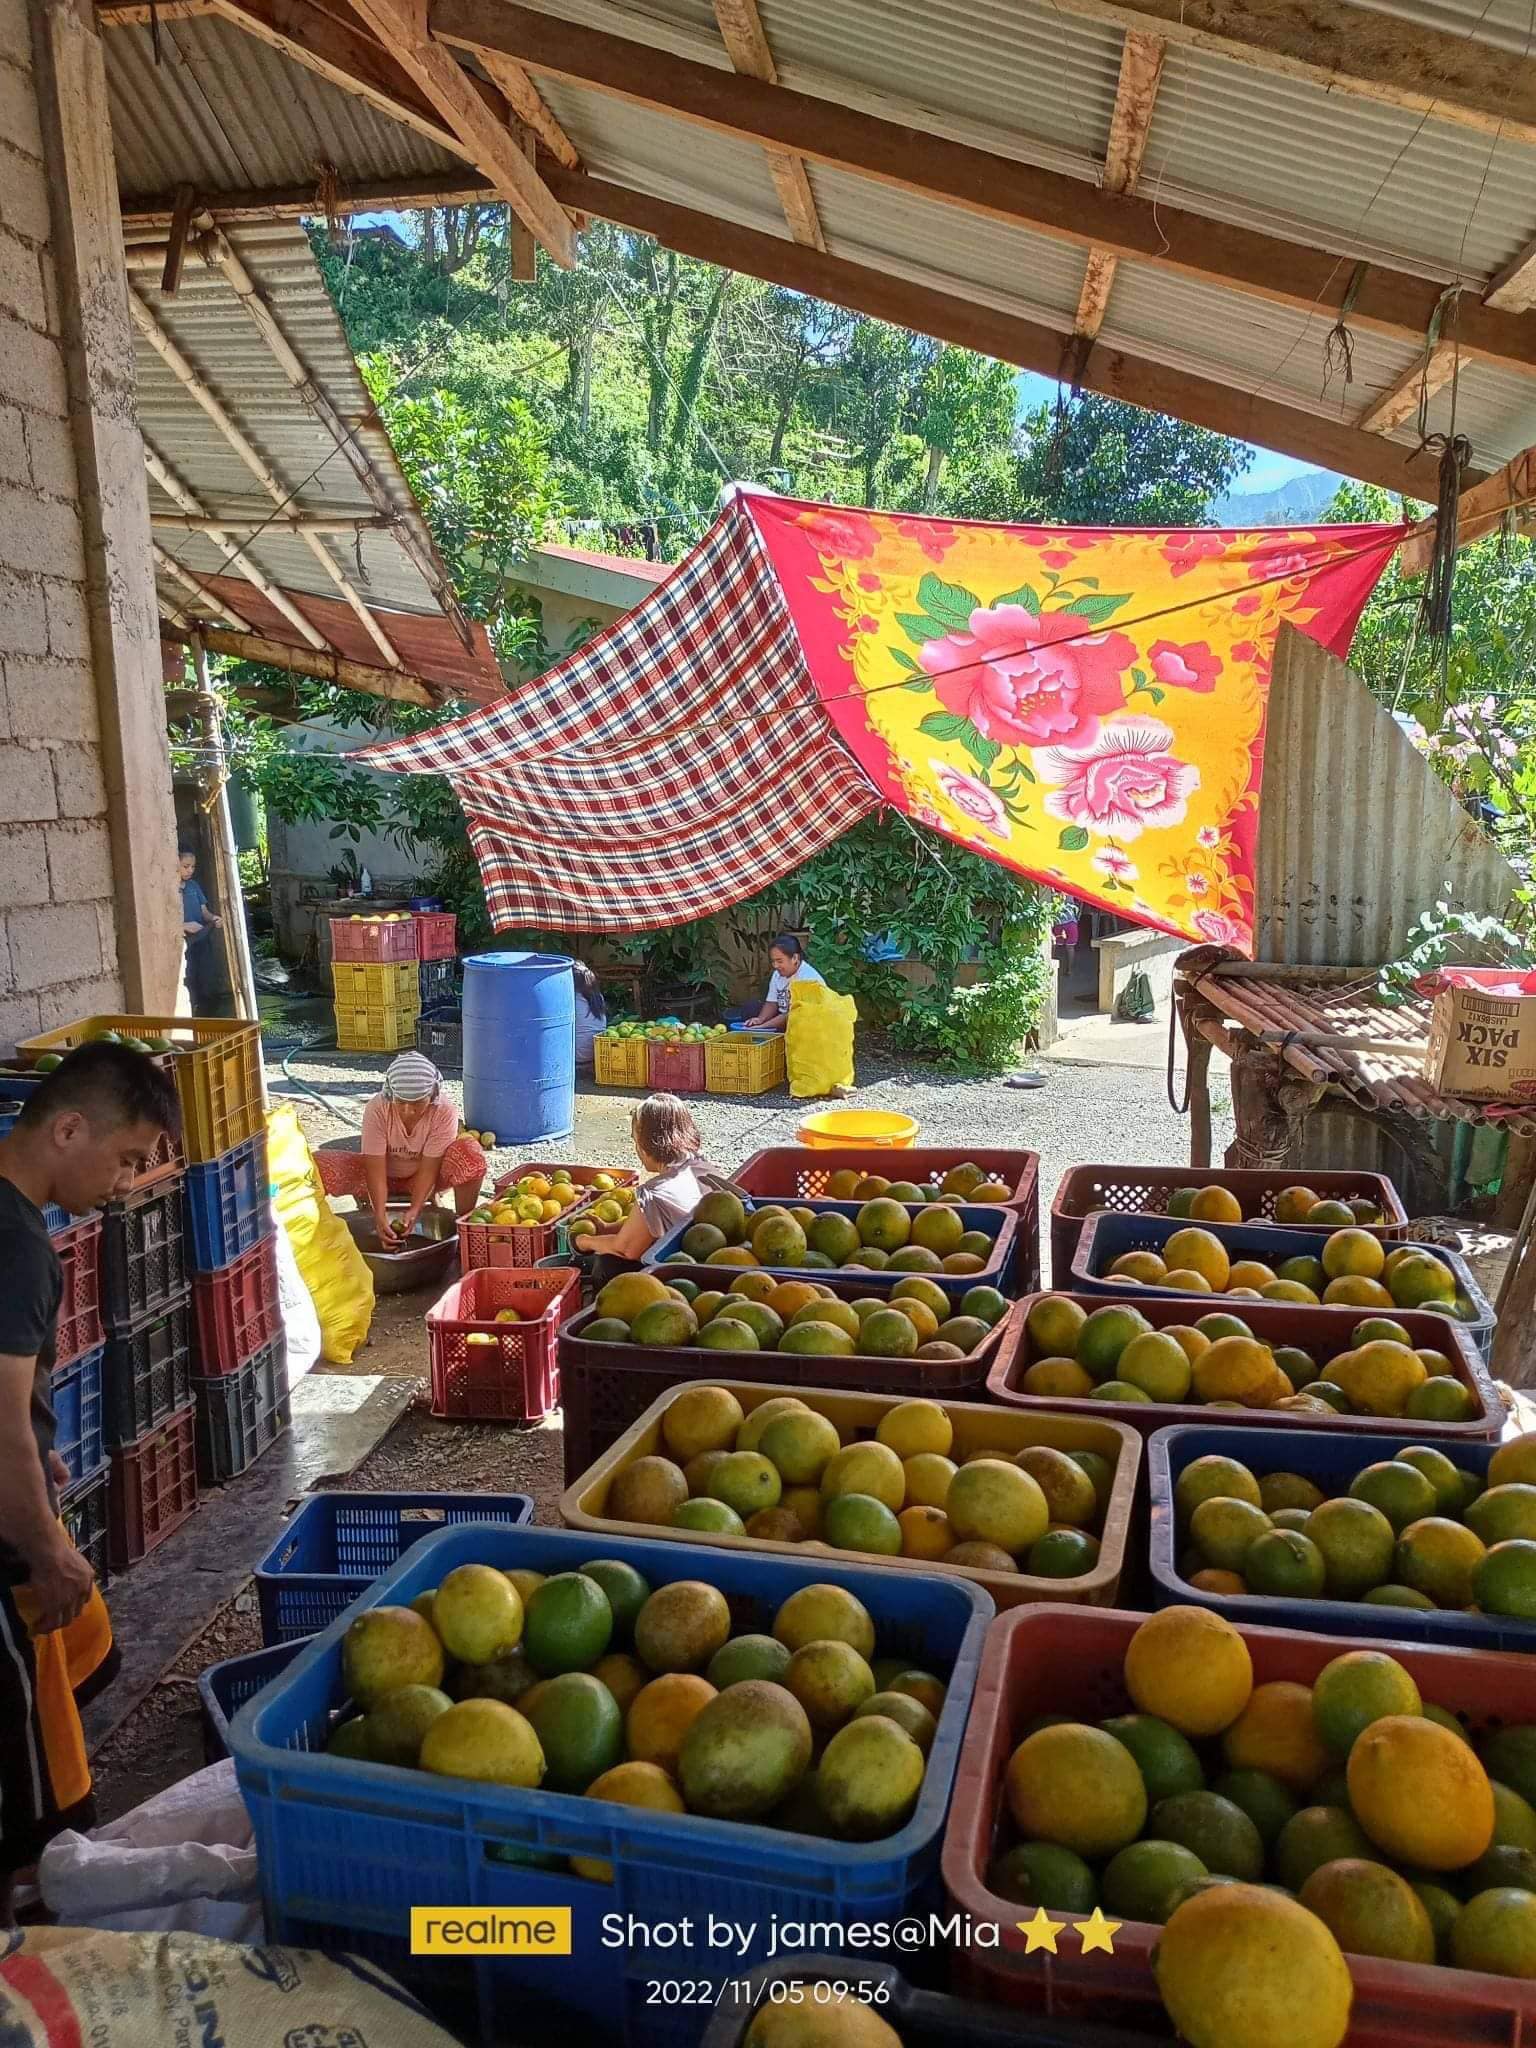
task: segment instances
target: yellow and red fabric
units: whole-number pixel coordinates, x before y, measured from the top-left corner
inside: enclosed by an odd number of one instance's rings
[[[365,751],[370,766],[449,775],[461,799],[498,928],[648,929],[719,910],[767,888],[876,807],[891,806],[1004,865],[1135,922],[1251,951],[1254,859],[1269,676],[1278,628],[1287,622],[1343,657],[1365,602],[1406,529],[1378,524],[1283,531],[1072,529],[960,522],[810,504],[736,488],[702,543],[652,595],[574,654],[488,711]]]

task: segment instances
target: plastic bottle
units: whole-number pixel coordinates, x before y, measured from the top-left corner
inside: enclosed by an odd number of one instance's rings
[[[360,894],[366,898],[371,898],[373,891],[372,877],[368,868],[364,866],[361,871],[360,880]]]

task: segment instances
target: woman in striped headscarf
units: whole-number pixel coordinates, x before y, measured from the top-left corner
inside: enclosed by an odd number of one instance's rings
[[[476,1139],[459,1134],[459,1117],[453,1101],[444,1093],[441,1075],[431,1061],[417,1051],[399,1053],[386,1072],[381,1092],[370,1100],[364,1112],[360,1152],[320,1150],[315,1159],[328,1196],[350,1195],[371,1208],[381,1243],[386,1248],[411,1233],[424,1207],[439,1193],[452,1193],[456,1214],[463,1216],[475,1208],[488,1169],[485,1154]],[[390,1218],[388,1203],[406,1203],[404,1217]]]

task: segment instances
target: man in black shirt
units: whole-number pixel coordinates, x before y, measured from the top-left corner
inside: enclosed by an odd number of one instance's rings
[[[58,1488],[68,1475],[55,1450],[51,1382],[62,1275],[41,1210],[51,1202],[78,1216],[127,1191],[164,1132],[180,1133],[179,1105],[174,1083],[152,1060],[120,1045],[97,1042],[70,1054],[33,1094],[12,1131],[0,1139],[0,1925],[9,1924],[14,1875],[34,1862],[45,1843],[65,1826],[90,1824],[89,1777],[61,1634],[91,1599],[94,1576],[57,1519]]]

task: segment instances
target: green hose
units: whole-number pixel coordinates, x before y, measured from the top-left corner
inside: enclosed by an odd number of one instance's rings
[[[350,1107],[345,1107],[335,1102],[309,1083],[292,1074],[290,1062],[294,1057],[339,1049],[334,1038],[328,1042],[295,1047],[282,1058],[281,1068],[285,1081],[293,1088],[306,1094],[333,1115],[354,1129],[361,1129],[361,1118],[354,1115]]]

